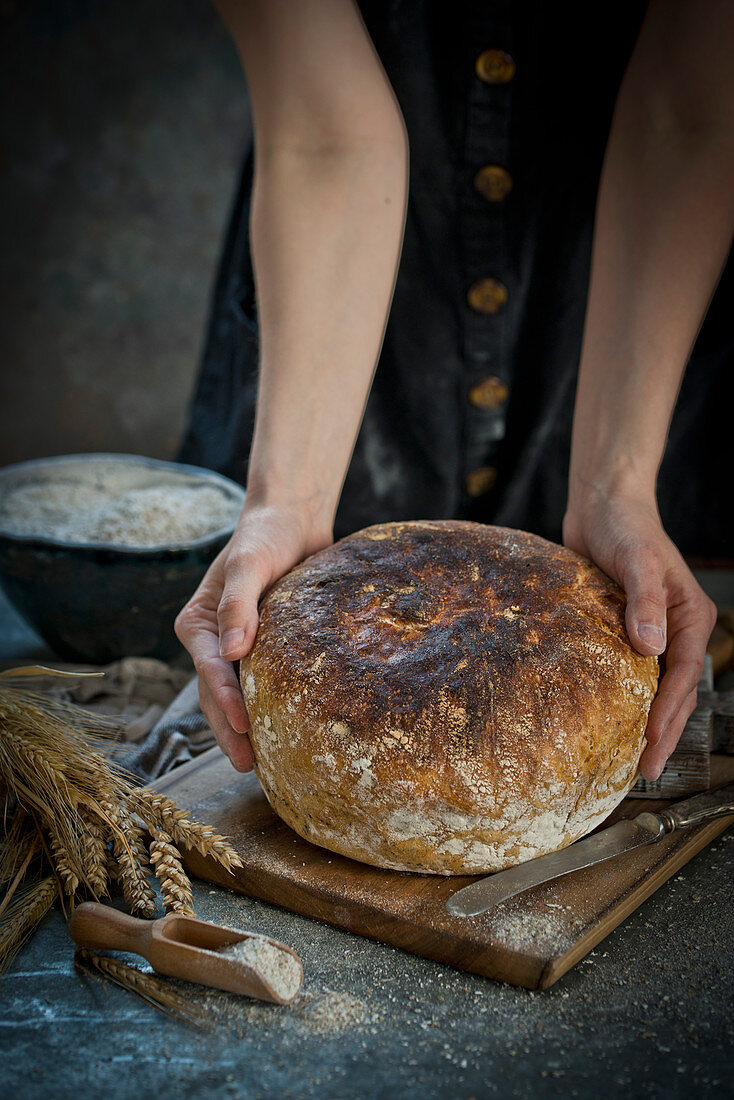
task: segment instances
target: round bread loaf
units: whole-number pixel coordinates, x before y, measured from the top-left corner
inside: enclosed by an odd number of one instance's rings
[[[332,851],[384,868],[446,874],[492,872],[566,846],[598,825],[622,799],[635,779],[648,713],[657,684],[657,661],[632,650],[624,626],[625,596],[618,586],[589,561],[569,550],[527,533],[465,521],[389,523],[365,529],[312,556],[280,580],[262,600],[257,641],[241,672],[258,775],[274,811],[301,836]]]

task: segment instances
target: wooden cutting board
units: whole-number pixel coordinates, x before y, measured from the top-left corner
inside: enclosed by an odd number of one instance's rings
[[[254,774],[238,775],[216,747],[153,784],[191,812],[193,816],[229,836],[245,865],[232,875],[194,851],[184,854],[188,873],[210,882],[455,967],[531,989],[548,988],[583,957],[685,863],[734,822],[734,816],[670,834],[657,843],[542,885],[476,918],[454,918],[445,909],[446,898],[476,877],[446,877],[379,870],[331,853],[300,838],[273,813]],[[668,805],[671,801],[627,798],[605,824]],[[734,756],[711,757],[711,787],[734,782]]]

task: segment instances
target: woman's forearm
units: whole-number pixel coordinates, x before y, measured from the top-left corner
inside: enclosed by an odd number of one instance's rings
[[[602,175],[597,212],[588,304],[575,413],[570,478],[571,499],[593,490],[632,492],[654,500],[655,482],[683,370],[728,252],[734,226],[734,83],[731,77],[731,34],[724,10],[732,5],[720,5],[722,27],[717,26],[716,14],[701,19],[693,7],[659,1],[652,5],[619,94]]]
[[[241,56],[249,87],[255,131],[255,175],[251,214],[251,240],[260,334],[260,371],[256,421],[248,477],[248,493],[251,504],[283,504],[303,510],[306,523],[323,530],[330,528],[383,338],[400,255],[407,197],[408,143],[401,112],[354,0],[216,0]]]
[[[357,141],[324,149],[274,148],[257,161],[252,211],[252,247],[257,293],[260,338],[260,376],[256,424],[247,485],[251,496],[269,503],[299,502],[318,524],[331,524],[377,360],[390,304],[401,247],[407,189],[407,147],[400,129],[383,140]]]
[[[665,655],[665,667],[648,720],[641,772],[648,781],[658,778],[693,710],[707,642],[716,613],[662,527],[656,504],[656,480],[683,371],[727,254],[734,225],[734,81],[732,70],[734,8],[730,0],[714,0],[703,7],[678,0],[652,0],[618,98],[601,179],[592,255],[592,268],[573,429],[568,505],[564,521],[564,542],[592,559],[626,590],[625,622],[630,640],[639,653]]]

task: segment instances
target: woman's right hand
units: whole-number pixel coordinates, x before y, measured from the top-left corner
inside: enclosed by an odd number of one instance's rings
[[[253,646],[258,626],[258,603],[264,591],[299,562],[332,542],[331,530],[316,528],[299,506],[254,504],[247,502],[233,536],[211,565],[194,594],[178,615],[175,624],[176,634],[191,656],[198,675],[201,708],[222,750],[237,770],[245,772],[252,769],[254,758],[247,734],[249,719],[233,662],[243,659]]]

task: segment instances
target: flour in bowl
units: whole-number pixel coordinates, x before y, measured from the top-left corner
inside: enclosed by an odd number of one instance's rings
[[[0,532],[27,537],[49,537],[71,543],[95,543],[139,548],[187,543],[223,528],[235,526],[242,504],[211,485],[199,487],[165,483],[138,488],[115,489],[114,478],[108,477],[101,482],[91,483],[50,479],[15,487],[0,498]]]

